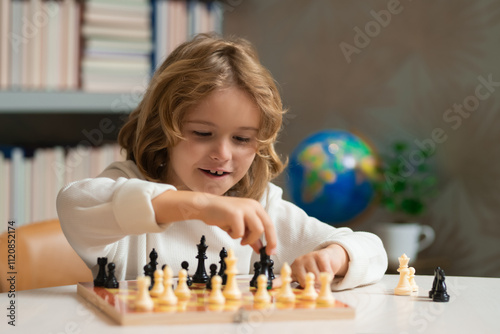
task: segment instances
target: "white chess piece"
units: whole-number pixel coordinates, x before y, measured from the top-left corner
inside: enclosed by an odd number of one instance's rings
[[[291,269],[289,265],[285,262],[282,267],[281,272],[282,285],[277,295],[277,301],[283,303],[291,303],[295,302],[296,298],[296,297],[290,285],[291,281],[292,281],[291,276]]]
[[[223,305],[225,302],[225,298],[223,294],[221,289],[222,283],[222,278],[218,275],[216,275],[212,277],[211,282],[212,286],[212,290],[209,296],[209,303],[212,304]]]
[[[171,268],[168,265],[164,267],[163,273],[163,282],[164,288],[163,292],[158,298],[158,302],[162,305],[167,305],[169,306],[176,305],[178,301],[178,299],[173,290],[172,285],[173,281],[172,276],[173,278],[173,272]]]
[[[226,267],[225,274],[226,272],[227,278],[226,287],[224,288],[223,293],[224,297],[228,300],[239,300],[242,298],[242,294],[238,287],[236,278],[236,274],[238,273],[236,266],[237,258],[236,258],[232,249],[228,249],[228,255],[225,259]]]
[[[178,278],[178,283],[176,288],[174,292],[177,297],[181,300],[185,300],[190,298],[191,292],[187,284],[187,272],[184,268],[179,271]]]
[[[150,295],[154,297],[156,297],[160,296],[163,292],[164,288],[163,281],[163,271],[159,270],[157,270],[154,272],[154,276],[155,282],[151,290],[150,291]]]
[[[138,292],[135,301],[135,307],[137,311],[148,312],[154,310],[154,303],[149,293],[149,288],[151,280],[149,276],[138,276],[137,279],[137,284]]]
[[[408,268],[408,263],[410,259],[405,255],[407,254],[403,254],[402,256],[398,258],[399,262],[399,267],[397,271],[400,273],[400,278],[398,283],[395,289],[394,290],[395,295],[411,295],[412,289],[409,281],[409,277],[410,271]]]
[[[415,268],[413,267],[409,267],[410,274],[409,275],[409,282],[412,289],[412,292],[418,292],[419,288],[417,284],[416,285],[415,276]]]
[[[315,277],[314,273],[310,272],[309,271],[306,275],[306,281],[304,289],[300,296],[301,299],[310,301],[314,301],[317,299],[318,295],[314,286],[315,281]]]
[[[271,295],[269,293],[267,289],[268,282],[268,278],[266,277],[267,276],[262,274],[257,277],[257,290],[254,296],[254,302],[259,303],[270,303],[271,299]]]
[[[320,275],[321,288],[317,299],[317,303],[321,305],[332,305],[335,303],[335,299],[332,293],[331,288],[331,282],[333,278],[333,276],[331,273],[323,272]]]

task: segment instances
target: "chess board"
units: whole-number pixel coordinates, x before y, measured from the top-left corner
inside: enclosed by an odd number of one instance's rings
[[[156,305],[153,312],[140,312],[135,310],[134,303],[137,292],[136,281],[121,281],[118,289],[109,289],[101,287],[94,287],[93,282],[77,283],[77,293],[119,324],[124,325],[175,324],[218,323],[253,321],[256,317],[260,321],[286,321],[348,319],[354,318],[355,314],[354,309],[343,303],[336,300],[334,305],[326,307],[318,305],[314,302],[303,301],[299,299],[293,304],[284,304],[277,302],[275,297],[277,289],[269,290],[272,297],[271,303],[262,305],[253,301],[254,289],[249,287],[249,278],[238,278],[238,284],[242,292],[242,301],[228,301],[223,305],[215,306],[208,303],[210,290],[206,290],[204,284],[194,284],[190,287],[191,291],[191,298],[186,301],[181,301],[175,306],[159,306],[153,296]],[[299,296],[302,290],[295,288],[294,293]]]

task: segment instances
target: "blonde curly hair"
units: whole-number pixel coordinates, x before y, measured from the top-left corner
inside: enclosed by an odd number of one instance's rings
[[[120,131],[118,141],[127,154],[127,159],[134,161],[147,180],[158,182],[165,182],[165,168],[168,164],[168,150],[183,139],[181,132],[183,120],[187,110],[216,90],[229,87],[236,87],[246,92],[261,110],[261,116],[256,156],[246,175],[226,193],[227,195],[259,199],[265,191],[268,182],[281,173],[285,165],[275,151],[274,145],[282,125],[284,110],[279,92],[269,71],[261,65],[256,52],[247,40],[239,38],[227,39],[211,34],[199,34],[190,41],[183,43],[173,51],[156,71],[142,100]]]

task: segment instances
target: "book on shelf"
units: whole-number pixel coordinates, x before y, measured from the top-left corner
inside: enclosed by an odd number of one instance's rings
[[[72,182],[90,177],[95,177],[99,174],[110,164],[115,161],[125,160],[118,144],[107,144],[100,147],[80,146],[68,148],[59,147],[49,148],[41,148],[31,151],[18,147],[1,147],[0,152],[0,179],[2,186],[0,190],[0,217],[3,221],[0,225],[0,233],[5,231],[5,223],[10,220],[14,220],[18,226],[34,222],[57,218],[56,205],[57,194],[63,186]]]

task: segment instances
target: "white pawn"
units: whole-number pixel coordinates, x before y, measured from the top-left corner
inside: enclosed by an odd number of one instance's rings
[[[221,276],[217,275],[216,275],[212,277],[211,282],[212,286],[212,290],[209,296],[208,300],[209,304],[223,305],[225,302],[225,298],[223,294],[221,289],[222,285],[222,280]]]
[[[163,292],[164,288],[163,281],[163,273],[161,270],[157,270],[154,272],[154,276],[155,282],[151,290],[150,291],[150,295],[154,297],[156,297],[160,296]]]
[[[291,276],[291,269],[289,265],[285,262],[281,270],[281,273],[282,285],[277,295],[277,301],[283,303],[291,303],[295,302],[296,297],[290,285],[291,281],[292,281]]]
[[[184,268],[179,271],[178,278],[178,283],[176,288],[174,292],[177,297],[181,300],[186,300],[190,298],[191,294],[191,292],[187,284],[187,272]]]
[[[163,281],[164,285],[163,293],[158,297],[158,302],[162,305],[170,305],[168,306],[176,305],[178,301],[178,299],[173,290],[172,285],[173,281],[172,276],[173,278],[173,272],[171,268],[167,265],[166,265],[163,271],[163,275],[164,277]]]
[[[317,299],[317,303],[323,305],[333,305],[335,301],[335,299],[332,293],[331,288],[331,282],[333,278],[332,274],[326,272],[322,272],[321,274],[320,272],[320,278],[321,286],[318,298]]]
[[[315,277],[314,273],[310,272],[309,271],[306,275],[306,280],[305,287],[303,291],[300,296],[301,299],[310,301],[314,301],[318,298],[318,294],[315,289],[314,285],[315,281]]]
[[[408,277],[410,270],[404,267],[397,270],[400,272],[400,278],[398,284],[394,290],[395,295],[411,295],[412,290]]]
[[[138,292],[135,301],[135,307],[137,311],[141,311],[146,312],[154,310],[154,303],[149,293],[149,288],[151,280],[149,276],[137,276],[137,282]]]
[[[257,290],[254,297],[254,302],[259,303],[270,303],[271,299],[271,297],[267,289],[268,282],[268,278],[266,277],[267,276],[262,274],[258,276],[257,281]]]
[[[418,292],[419,288],[417,284],[416,285],[415,276],[415,268],[413,267],[409,267],[410,274],[409,275],[409,282],[412,289],[412,292]]]
[[[226,267],[225,273],[227,274],[227,281],[226,286],[223,291],[224,297],[229,300],[239,300],[242,298],[242,294],[238,286],[236,278],[237,271],[236,264],[237,258],[236,258],[232,249],[228,249],[228,255],[225,259]]]

